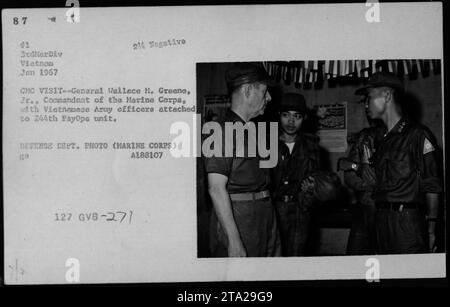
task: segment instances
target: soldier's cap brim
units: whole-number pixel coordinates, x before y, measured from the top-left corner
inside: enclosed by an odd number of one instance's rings
[[[271,78],[266,71],[262,66],[248,63],[241,63],[234,66],[227,71],[226,80],[227,85],[230,90],[237,88],[245,84],[256,83],[256,82],[260,83],[265,84],[270,87],[276,86],[278,84]]]
[[[366,95],[370,88],[385,87],[389,87],[400,91],[404,91],[402,82],[395,74],[388,72],[377,72],[371,76],[366,86],[360,88],[355,91],[355,95]]]
[[[399,91],[403,91],[404,90],[403,87],[396,84],[384,82],[379,82],[381,83],[374,83],[361,88],[357,89],[354,94],[357,95],[367,95],[369,90],[369,89],[373,88],[384,87],[389,87],[395,89]]]

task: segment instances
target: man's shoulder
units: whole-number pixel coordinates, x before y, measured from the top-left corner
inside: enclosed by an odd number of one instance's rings
[[[319,137],[317,135],[310,133],[305,132],[301,132],[300,135],[300,137],[304,138],[305,140],[309,142],[318,143],[319,141]]]
[[[408,124],[408,129],[407,131],[409,135],[416,137],[422,138],[424,137],[432,139],[433,142],[435,139],[434,135],[429,128],[425,125],[420,123],[409,121]]]
[[[319,144],[320,138],[316,135],[309,133],[301,133],[299,134],[300,140],[302,140],[304,142],[305,146],[308,150],[313,150],[315,151],[319,149]]]
[[[410,142],[413,146],[413,148],[417,148],[417,152],[424,154],[434,151],[439,147],[437,140],[435,136],[427,126],[420,123],[413,122],[409,122],[408,131],[407,131]]]

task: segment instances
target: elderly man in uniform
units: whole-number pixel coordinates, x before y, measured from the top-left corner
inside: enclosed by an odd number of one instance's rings
[[[402,82],[394,74],[383,72],[378,72],[371,77],[366,87],[358,90],[356,94],[368,95],[367,100],[369,116],[373,119],[381,119],[387,128],[387,132],[380,143],[372,159],[376,179],[374,191],[372,195],[377,209],[375,220],[375,224],[377,240],[377,253],[382,254],[403,254],[433,252],[435,248],[435,228],[439,205],[439,195],[442,191],[437,155],[437,146],[434,137],[427,127],[413,122],[402,114],[401,96],[404,90]]]
[[[307,108],[305,100],[301,94],[289,93],[283,95],[280,105],[279,112],[281,132],[279,138],[279,160],[277,165],[273,170],[272,178],[273,194],[275,200],[281,239],[282,256],[301,256],[305,254],[310,225],[311,203],[312,199],[305,197],[305,187],[314,183],[308,177],[312,172],[319,169],[319,156],[318,137],[301,131],[302,124],[307,116]]]
[[[280,248],[275,212],[268,189],[270,181],[269,170],[260,167],[260,156],[252,157],[248,156],[238,157],[235,152],[241,149],[248,153],[247,137],[243,143],[244,148],[237,148],[243,144],[236,139],[232,144],[234,149],[232,157],[214,157],[205,158],[205,167],[208,175],[209,191],[217,219],[214,228],[217,240],[212,248],[212,255],[218,257],[258,257],[279,256]],[[231,99],[231,109],[227,111],[224,121],[221,125],[223,131],[226,122],[246,124],[253,118],[263,114],[267,103],[272,99],[267,88],[271,83],[268,75],[262,66],[248,63],[241,63],[235,65],[227,71],[226,80]]]

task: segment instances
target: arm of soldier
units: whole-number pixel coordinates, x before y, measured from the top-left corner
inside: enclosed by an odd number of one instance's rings
[[[428,230],[429,238],[429,244],[430,252],[434,252],[436,249],[435,242],[436,238],[435,236],[436,220],[438,215],[439,207],[439,194],[435,193],[426,193],[425,197],[427,208],[426,207],[427,213]]]
[[[370,191],[373,187],[364,180],[354,171],[344,171],[344,181],[347,186],[356,191]]]
[[[355,169],[344,167],[344,181],[347,186],[356,191],[368,191],[372,189],[372,187],[368,181],[364,180],[363,171],[367,172],[371,170],[356,171]],[[349,163],[343,163],[342,164],[340,160],[340,165],[344,164],[346,165],[351,163],[350,161],[358,165],[359,168],[361,168],[360,154],[359,154],[356,139],[350,144],[348,153],[346,158],[343,158],[347,161],[349,161]]]
[[[435,240],[435,233],[436,221],[438,217],[439,207],[439,195],[442,191],[442,184],[440,178],[438,163],[437,145],[433,135],[427,131],[421,139],[419,148],[421,156],[419,165],[421,188],[425,195],[427,223],[428,221],[429,247],[431,252],[436,251]]]
[[[226,186],[228,179],[226,176],[218,173],[209,173],[208,175],[209,191],[215,211],[228,239],[228,257],[246,257],[246,252],[240,237],[239,231],[235,222],[231,206],[231,201]]]

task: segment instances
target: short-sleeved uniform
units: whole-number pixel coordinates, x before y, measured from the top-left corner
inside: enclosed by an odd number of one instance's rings
[[[357,200],[357,202],[352,209],[352,225],[348,240],[347,249],[347,254],[354,255],[367,255],[376,253],[375,226],[374,227],[376,207],[372,197],[374,182],[363,175],[365,168],[369,168],[369,171],[373,172],[373,166],[369,163],[371,158],[375,153],[379,142],[382,138],[385,131],[384,127],[377,126],[363,129],[349,142],[350,144],[347,159],[359,165],[358,171],[350,170],[344,172],[344,179],[347,186],[354,190]]]
[[[376,184],[372,196],[377,206],[376,221],[377,248],[379,254],[393,254],[420,253],[428,251],[428,238],[425,220],[425,193],[441,193],[442,189],[441,176],[440,177],[437,146],[434,136],[425,126],[414,123],[406,118],[402,118],[384,137],[378,148],[373,160],[376,174]]]
[[[301,196],[301,183],[305,179],[314,171],[319,169],[319,156],[318,137],[312,134],[300,133],[295,137],[295,143],[292,149],[292,154],[284,141],[279,141],[279,147],[278,162],[272,173],[273,183],[273,192],[275,200],[281,239],[282,253],[283,256],[300,256],[305,254],[311,218],[308,204],[306,199]]]
[[[248,155],[248,136],[246,133],[244,142],[238,142],[234,136],[231,143],[226,141],[228,136],[225,135],[225,127],[226,123],[241,123],[245,126],[245,121],[238,116],[234,111],[228,110],[223,121],[220,122],[222,137],[222,156],[204,157],[205,168],[207,173],[217,173],[228,177],[227,190],[231,197],[232,208],[235,221],[245,248],[249,257],[256,257],[277,256],[280,252],[279,239],[274,208],[270,197],[252,200],[233,200],[233,195],[240,194],[256,193],[269,190],[270,178],[269,170],[260,167],[261,158],[257,155],[254,157]],[[215,216],[213,220],[213,231],[217,240],[212,241],[211,250],[213,256],[220,257],[226,257],[228,244],[226,236],[222,227]],[[231,157],[225,155],[226,149],[224,149],[231,144],[233,148]],[[244,152],[244,157],[238,154]],[[243,145],[244,148],[237,148]]]

